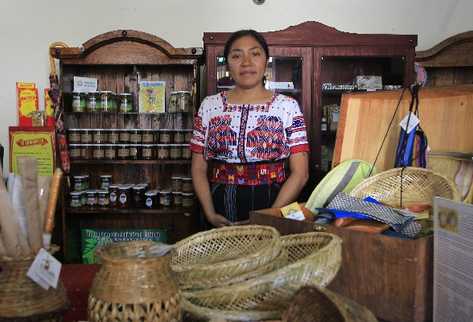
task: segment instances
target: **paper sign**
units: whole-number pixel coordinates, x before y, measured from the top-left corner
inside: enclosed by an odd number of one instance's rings
[[[408,134],[414,129],[415,129],[420,122],[420,121],[415,114],[411,112],[404,117],[404,118],[400,123],[400,125],[406,132]],[[410,123],[407,125],[408,121]],[[410,118],[409,115],[409,114],[410,114]],[[407,126],[407,131],[406,129]]]
[[[284,217],[289,219],[298,220],[300,221],[305,219],[305,217],[300,206],[297,202],[294,202],[280,209],[283,216]]]
[[[441,198],[435,196],[434,201],[434,284],[434,322],[471,322],[473,315],[473,278],[472,274],[473,268],[473,206]]]
[[[38,253],[28,271],[27,276],[29,277],[39,285],[46,290],[50,287],[57,288],[57,286],[61,269],[61,263],[45,250],[46,249],[41,248]]]
[[[76,92],[80,92],[84,93],[95,92],[97,91],[97,79],[93,78],[83,77],[74,76],[73,79],[74,86],[73,87],[73,91]]]
[[[293,82],[283,82],[267,81],[266,84],[267,89],[294,89],[294,85]]]

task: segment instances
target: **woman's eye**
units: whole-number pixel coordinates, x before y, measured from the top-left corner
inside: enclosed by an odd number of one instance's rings
[[[239,59],[240,58],[240,54],[232,54],[230,57],[230,58],[236,60],[234,59]]]
[[[260,56],[261,54],[259,51],[257,52],[253,52],[253,56]]]

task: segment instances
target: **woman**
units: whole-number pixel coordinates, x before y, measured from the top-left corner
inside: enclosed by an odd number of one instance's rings
[[[241,30],[232,34],[225,45],[224,52],[228,70],[235,83],[234,89],[207,97],[203,101],[195,118],[193,137],[191,141],[192,159],[192,176],[195,190],[207,219],[213,226],[220,227],[247,220],[251,210],[284,206],[296,200],[308,177],[308,145],[304,120],[298,104],[294,99],[266,90],[264,86],[264,75],[269,55],[268,45],[262,35],[253,30]],[[284,163],[289,158],[290,176],[286,178]],[[211,164],[210,185],[208,177],[209,160]]]

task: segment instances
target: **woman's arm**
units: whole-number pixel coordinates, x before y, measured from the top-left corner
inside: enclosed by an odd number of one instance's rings
[[[221,215],[216,213],[213,203],[210,188],[209,182],[207,176],[207,170],[208,166],[206,161],[201,153],[192,153],[192,159],[191,170],[194,188],[198,198],[202,206],[205,215],[207,219],[210,223],[216,227],[220,227],[232,224],[231,222]]]
[[[296,200],[300,192],[306,183],[308,179],[308,154],[305,152],[299,152],[301,153],[291,154],[289,158],[289,162],[290,174],[288,178],[282,186],[275,201],[271,207],[278,208],[283,207]]]

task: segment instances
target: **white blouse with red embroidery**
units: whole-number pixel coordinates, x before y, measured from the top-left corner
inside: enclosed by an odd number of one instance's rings
[[[271,101],[265,104],[233,104],[227,103],[226,91],[218,94],[206,97],[203,101],[194,120],[194,128],[191,143],[191,150],[196,153],[203,153],[206,159],[214,159],[230,163],[248,163],[280,160],[288,158],[290,154],[309,151],[305,122],[299,106],[296,100],[290,97],[279,94],[273,95]]]

